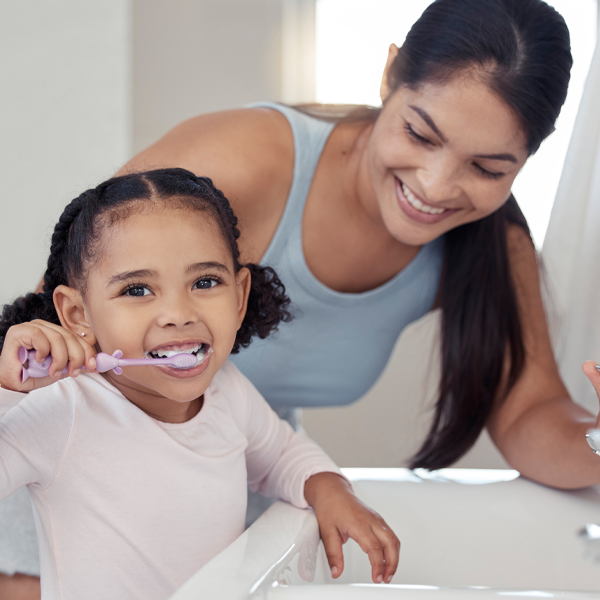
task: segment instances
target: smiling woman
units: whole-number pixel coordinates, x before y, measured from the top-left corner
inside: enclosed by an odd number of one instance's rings
[[[298,319],[281,327],[278,336],[239,354],[234,360],[273,405],[288,415],[293,407],[349,404],[376,382],[403,328],[437,306],[442,311],[442,375],[432,428],[410,464],[431,469],[447,466],[465,454],[485,426],[509,463],[534,480],[560,487],[578,487],[600,481],[600,466],[586,447],[585,432],[596,420],[570,401],[554,362],[540,293],[535,252],[525,220],[510,190],[521,167],[553,130],[567,93],[571,64],[569,32],[562,17],[542,0],[435,0],[412,27],[401,49],[391,45],[381,88],[382,109],[303,107],[299,110],[273,104],[197,117],[179,126],[126,165],[124,172],[154,166],[184,164],[193,170],[208,170],[234,201],[242,226],[242,251],[255,261],[274,266],[285,284]]]

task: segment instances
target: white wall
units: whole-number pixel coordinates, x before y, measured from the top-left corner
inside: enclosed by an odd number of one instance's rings
[[[133,0],[134,14],[134,146],[136,152],[149,145],[181,121],[202,113],[235,108],[252,101],[281,99],[281,38],[282,0]]]
[[[0,303],[4,304],[16,296],[35,288],[45,268],[52,229],[64,207],[73,197],[111,175],[130,153],[130,42],[131,38],[129,0],[19,0],[1,0],[0,6],[0,250]]]

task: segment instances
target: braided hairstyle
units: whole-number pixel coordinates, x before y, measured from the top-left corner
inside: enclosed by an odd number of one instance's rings
[[[247,347],[255,335],[263,339],[278,328],[279,322],[289,322],[292,318],[288,309],[290,301],[286,295],[284,286],[273,269],[250,263],[241,264],[238,243],[240,233],[237,227],[237,219],[226,197],[207,177],[198,177],[186,169],[170,168],[130,174],[110,179],[76,198],[66,207],[53,232],[42,293],[29,293],[4,306],[0,321],[0,351],[8,330],[11,326],[36,319],[40,319],[61,325],[53,302],[54,290],[61,284],[78,289],[85,296],[87,271],[100,257],[100,241],[105,228],[154,203],[168,203],[176,207],[208,212],[215,221],[231,253],[235,274],[245,266],[251,272],[251,287],[246,315],[238,332],[231,352],[236,353],[243,347]]]

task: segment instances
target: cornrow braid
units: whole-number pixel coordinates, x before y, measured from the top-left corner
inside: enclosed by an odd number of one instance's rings
[[[18,298],[14,303],[5,305],[0,320],[0,350],[3,346],[5,337],[8,330],[12,325],[38,319],[60,325],[60,321],[53,302],[53,292],[60,285],[68,285],[68,277],[65,269],[67,264],[66,257],[70,229],[74,221],[80,215],[83,204],[82,199],[85,193],[71,202],[63,212],[53,232],[51,246],[51,250],[43,280],[44,280],[43,291],[39,293],[30,293]]]
[[[88,190],[72,201],[65,209],[56,226],[52,237],[50,254],[44,278],[43,292],[39,294],[28,294],[5,306],[0,321],[0,344],[3,344],[6,333],[12,325],[38,319],[60,324],[53,302],[54,291],[60,284],[75,287],[85,294],[87,269],[97,260],[103,231],[117,220],[126,218],[150,203],[165,203],[192,210],[207,211],[217,224],[231,254],[236,273],[245,266],[251,272],[251,288],[246,316],[238,332],[232,351],[236,353],[242,347],[247,347],[254,336],[264,338],[277,328],[280,322],[292,320],[288,308],[290,301],[286,295],[284,286],[272,269],[252,264],[241,265],[238,243],[240,232],[237,226],[238,221],[225,195],[206,177],[200,177],[185,169],[171,168],[130,174],[110,179],[93,189]]]

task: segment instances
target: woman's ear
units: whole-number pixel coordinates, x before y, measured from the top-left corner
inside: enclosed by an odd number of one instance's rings
[[[236,274],[236,280],[238,303],[238,330],[241,326],[246,314],[249,295],[251,288],[251,274],[249,268],[244,267]]]
[[[54,291],[53,298],[56,310],[62,326],[79,336],[83,336],[89,344],[94,345],[96,340],[87,317],[82,297],[79,291],[64,285],[59,285]]]
[[[394,44],[391,44],[389,48],[387,61],[385,66],[380,89],[380,96],[383,104],[389,96],[391,92],[388,83],[388,77],[392,64],[397,56],[399,51],[398,47]]]

